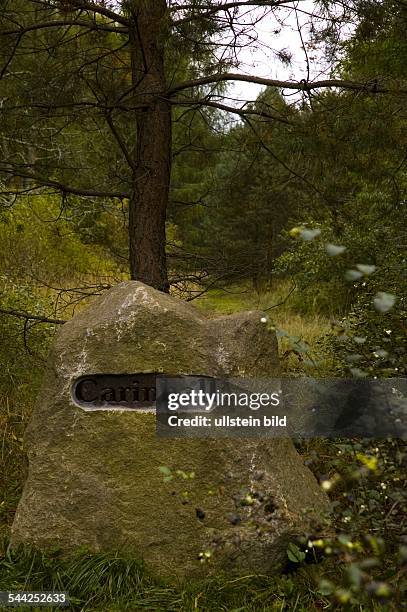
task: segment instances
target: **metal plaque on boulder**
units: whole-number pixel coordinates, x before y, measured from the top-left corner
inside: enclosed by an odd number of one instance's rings
[[[75,403],[85,410],[111,410],[112,408],[129,409],[129,410],[154,408],[156,399],[156,373],[138,373],[136,374],[94,374],[82,376],[75,381],[72,388],[72,396]]]

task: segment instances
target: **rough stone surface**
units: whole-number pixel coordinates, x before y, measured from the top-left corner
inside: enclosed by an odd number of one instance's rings
[[[289,440],[238,440],[160,439],[155,436],[155,414],[128,412],[84,412],[71,399],[71,383],[82,374],[153,372],[223,376],[278,376],[277,338],[260,322],[261,312],[250,312],[209,319],[190,305],[133,280],[117,285],[62,327],[53,345],[41,394],[26,433],[25,442],[29,457],[29,473],[12,529],[12,544],[30,543],[40,548],[57,546],[66,551],[84,545],[93,551],[123,549],[143,558],[152,571],[162,576],[196,577],[221,568],[231,573],[276,571],[284,562],[287,542],[298,533],[315,530],[315,523],[328,508],[327,498]],[[177,477],[166,483],[158,467],[163,466],[195,473],[195,478],[187,481]],[[207,564],[199,560],[199,552],[212,551],[211,559]],[[249,505],[241,505],[250,490],[254,499]]]

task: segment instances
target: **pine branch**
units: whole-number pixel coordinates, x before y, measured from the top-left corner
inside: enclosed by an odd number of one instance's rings
[[[85,0],[68,0],[63,3],[64,7],[70,7],[81,10],[85,10],[108,18],[115,22],[120,23],[125,26],[129,26],[130,24],[128,20],[124,16],[96,3]],[[59,4],[63,4],[60,1]]]
[[[228,2],[211,7],[207,7],[203,12],[197,12],[193,15],[178,19],[173,21],[174,25],[179,25],[199,19],[203,19],[208,18],[219,12],[227,12],[232,9],[242,7],[267,8],[277,8],[278,6],[287,4],[287,0],[276,0],[264,1],[262,2],[258,0],[248,0],[241,2]],[[190,9],[196,9],[195,5],[187,5],[183,6],[181,5],[173,8],[174,11],[184,11]],[[206,7],[199,7],[200,11]]]
[[[379,85],[376,79],[363,83],[337,79],[330,79],[312,82],[304,80],[298,81],[289,81],[246,75],[235,73],[221,73],[182,82],[170,89],[166,94],[172,96],[181,91],[205,85],[230,81],[237,81],[246,82],[273,87],[309,92],[313,90],[328,88],[334,88],[371,93],[402,94],[406,94],[407,90],[403,89],[397,90],[388,89]]]
[[[0,36],[7,36],[16,34],[20,36],[29,32],[53,27],[74,26],[84,27],[93,30],[101,30],[116,33],[128,33],[127,27],[116,27],[90,20],[89,21],[76,19],[66,19],[62,20],[55,20],[47,22],[38,23],[28,26],[10,30],[0,30]]]
[[[117,198],[122,199],[129,198],[129,194],[124,192],[109,192],[101,190],[84,189],[66,185],[60,182],[44,178],[32,173],[26,172],[21,170],[17,167],[12,168],[3,166],[4,164],[11,165],[9,162],[0,162],[0,174],[1,172],[28,179],[40,184],[39,187],[51,187],[56,189],[65,194],[69,194],[87,197],[98,197]],[[12,192],[8,191],[10,193],[18,195],[19,189]]]
[[[202,99],[191,99],[193,100],[175,98],[169,101],[174,105],[193,106],[201,107],[200,106],[212,107],[226,112],[236,114],[243,118],[249,116],[256,116],[291,125],[291,122],[284,118],[276,115],[273,115],[265,111],[253,109],[248,109],[230,106],[217,101],[208,100],[204,98]]]

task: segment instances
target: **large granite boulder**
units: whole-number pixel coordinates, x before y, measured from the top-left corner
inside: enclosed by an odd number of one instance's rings
[[[135,411],[84,411],[72,401],[73,380],[85,374],[157,373],[260,377],[278,375],[277,339],[261,321],[261,312],[249,312],[209,319],[189,304],[132,280],[115,286],[61,328],[52,347],[42,390],[25,436],[29,460],[28,476],[12,529],[12,544],[29,543],[39,548],[58,547],[67,551],[83,545],[94,551],[121,549],[140,557],[157,575],[187,577],[222,569],[232,573],[263,573],[278,570],[285,561],[286,544],[298,533],[315,531],[322,515],[328,511],[328,501],[311,472],[305,468],[290,439],[257,440],[160,439],[155,434],[155,414]],[[176,477],[169,479],[159,467],[167,466]]]

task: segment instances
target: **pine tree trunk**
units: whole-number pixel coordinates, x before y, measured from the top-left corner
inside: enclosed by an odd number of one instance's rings
[[[132,58],[132,79],[134,90],[134,103],[138,105],[143,104],[143,109],[135,111],[135,116],[137,135],[132,194],[129,205],[129,236],[131,277],[165,292],[169,291],[165,248],[166,242],[165,225],[169,191],[171,167],[171,108],[169,103],[162,98],[166,88],[164,57],[165,21],[166,5],[165,0],[132,0],[132,25],[130,39]]]

